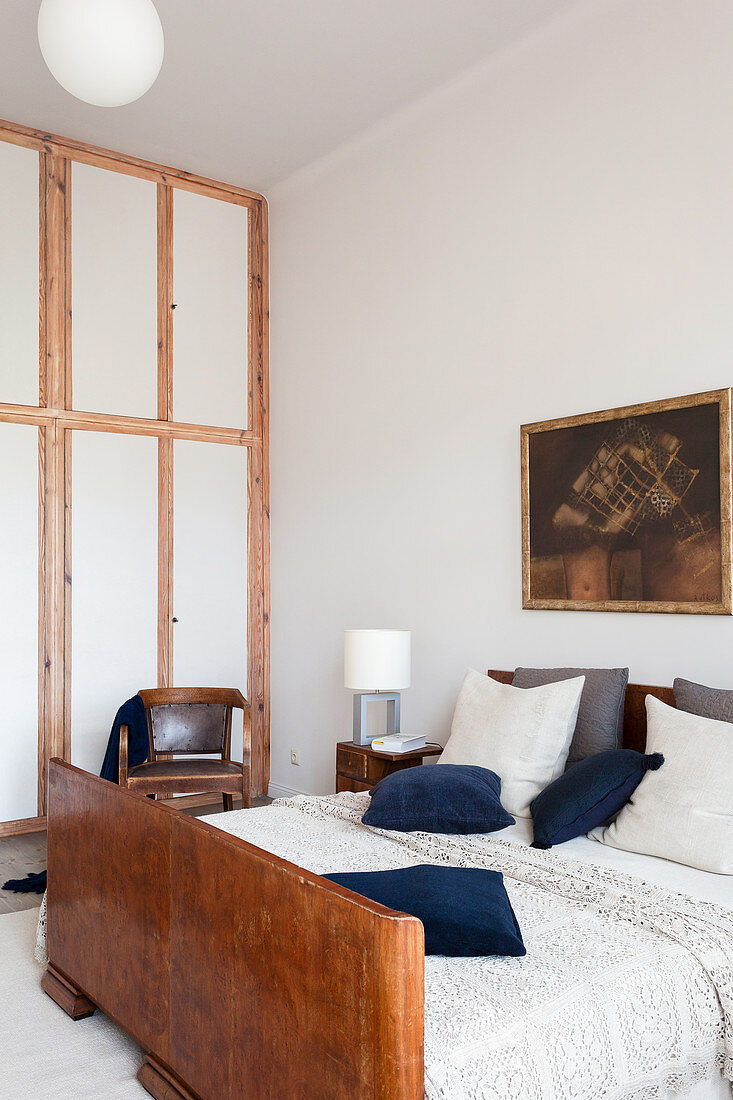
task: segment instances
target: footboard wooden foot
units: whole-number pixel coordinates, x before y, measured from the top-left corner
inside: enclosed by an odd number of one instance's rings
[[[96,1007],[81,990],[66,979],[49,963],[46,971],[41,980],[41,986],[45,993],[74,1020],[78,1020],[90,1017],[94,1014]]]
[[[199,1100],[198,1096],[190,1090],[171,1074],[149,1054],[137,1074],[137,1078],[147,1092],[157,1100]]]

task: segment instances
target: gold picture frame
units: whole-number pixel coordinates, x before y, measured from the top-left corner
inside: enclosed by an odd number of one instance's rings
[[[524,609],[713,614],[733,614],[731,494],[731,388],[523,425],[521,431],[522,527],[522,605]]]

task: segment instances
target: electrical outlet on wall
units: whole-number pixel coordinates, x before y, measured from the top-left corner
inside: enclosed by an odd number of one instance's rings
[[[300,766],[299,753],[295,750],[291,750],[290,759],[292,765]]]

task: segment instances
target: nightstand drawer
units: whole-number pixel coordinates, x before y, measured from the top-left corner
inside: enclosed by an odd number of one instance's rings
[[[360,781],[337,773],[337,793],[344,792],[362,792],[370,790],[373,783]]]
[[[342,745],[338,745],[337,754],[337,771],[340,775],[350,777],[356,780],[366,780],[368,777],[368,765],[370,761],[368,757],[362,753],[349,750],[349,748]]]
[[[360,792],[368,790],[385,777],[395,772],[422,765],[425,758],[443,754],[441,746],[434,744],[427,744],[420,748],[401,755],[380,752],[369,745],[363,746],[348,742],[338,742],[337,746],[336,761],[336,791]]]

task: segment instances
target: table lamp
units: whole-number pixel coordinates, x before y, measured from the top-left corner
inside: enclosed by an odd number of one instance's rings
[[[370,702],[387,702],[387,734],[400,733],[400,690],[410,687],[411,655],[411,632],[406,630],[356,629],[344,631],[344,687],[355,692],[353,703],[353,742],[359,745],[369,745],[376,734],[371,736],[367,733],[367,707]]]

